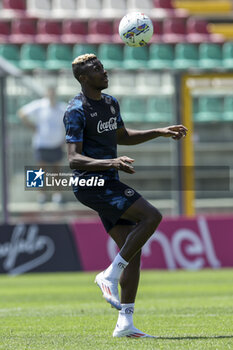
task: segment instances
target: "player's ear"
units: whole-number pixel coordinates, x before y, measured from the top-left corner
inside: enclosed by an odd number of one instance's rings
[[[79,76],[79,80],[81,84],[86,82],[87,80],[87,75],[86,74],[82,74]]]

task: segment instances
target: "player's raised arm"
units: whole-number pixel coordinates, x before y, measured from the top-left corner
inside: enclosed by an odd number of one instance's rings
[[[122,156],[117,158],[111,159],[96,159],[92,158],[82,155],[82,150],[83,144],[84,143],[80,142],[75,143],[67,143],[68,149],[68,154],[69,164],[71,169],[83,170],[92,171],[92,170],[97,171],[107,170],[112,168],[126,172],[132,174],[135,172],[132,164],[134,160],[126,156]]]
[[[170,137],[174,139],[175,140],[179,140],[183,137],[186,136],[188,130],[185,126],[181,125],[172,125],[174,126],[170,126],[163,128],[147,130],[136,130],[130,129],[123,127],[117,130],[117,143],[121,145],[134,145],[142,143],[161,136],[164,137]]]

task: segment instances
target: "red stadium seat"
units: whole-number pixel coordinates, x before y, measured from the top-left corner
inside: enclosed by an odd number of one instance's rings
[[[119,35],[119,27],[120,19],[116,19],[118,20],[114,20],[113,25],[113,31],[112,42],[116,43],[120,43],[118,44],[122,43],[122,41]]]
[[[26,8],[26,0],[2,0],[2,4],[1,15],[2,18],[7,18],[24,17],[27,15]]]
[[[47,44],[52,43],[57,43],[61,42],[62,26],[60,21],[50,20],[42,20],[42,19],[37,21],[37,30],[36,41],[39,43]]]
[[[173,1],[171,0],[153,0],[154,7],[158,9],[162,9],[169,10],[174,10]]]
[[[3,8],[5,9],[18,10],[25,11],[26,9],[26,0],[3,0]]]
[[[0,43],[5,43],[9,42],[10,30],[10,22],[2,20],[1,22],[0,20]]]
[[[175,18],[171,18],[164,21],[163,28],[163,41],[166,43],[175,43],[184,42],[187,40],[186,37],[186,25],[184,20],[182,19]]]
[[[175,8],[173,4],[173,0],[153,0],[154,8],[152,11],[152,13],[153,17],[158,18],[169,18],[173,17],[186,18],[188,17],[188,11],[184,9],[179,9]]]
[[[150,41],[150,43],[155,43],[160,42],[162,41],[162,37],[163,31],[162,22],[157,20],[152,19],[153,26],[154,30],[154,33]]]
[[[17,19],[13,20],[12,24],[12,28],[11,32],[10,41],[13,43],[21,44],[26,43],[32,43],[35,41],[36,29],[36,21],[33,19],[25,18],[23,19]]]
[[[193,18],[189,18],[186,24],[187,32],[187,40],[191,43],[192,43],[215,42],[220,43],[224,42],[224,38],[221,35],[217,34],[213,34],[208,31],[208,24],[205,20]]]
[[[113,21],[103,20],[98,20],[94,19],[96,20],[90,20],[88,23],[88,31],[87,42],[89,43],[93,43],[97,44],[104,43],[112,42],[113,31],[112,22]]]
[[[62,34],[61,38],[62,42],[69,44],[73,44],[82,43],[86,42],[87,30],[87,22],[82,20],[64,20],[62,26]]]

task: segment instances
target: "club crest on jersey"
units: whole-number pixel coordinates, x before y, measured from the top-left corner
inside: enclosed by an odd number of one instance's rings
[[[115,109],[111,104],[110,109],[113,115],[114,114],[116,113]]]
[[[105,96],[105,101],[107,104],[111,104],[112,100],[110,96]]]
[[[98,133],[102,133],[108,131],[116,130],[117,128],[117,122],[116,117],[111,117],[108,121],[104,122],[101,120],[100,119],[97,125],[97,131]]]

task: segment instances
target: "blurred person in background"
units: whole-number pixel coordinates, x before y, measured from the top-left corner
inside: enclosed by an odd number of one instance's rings
[[[34,156],[38,166],[41,168],[44,166],[51,166],[52,172],[58,172],[63,157],[64,135],[63,115],[66,109],[66,103],[57,101],[56,90],[55,86],[50,86],[46,89],[46,93],[44,98],[32,101],[19,109],[18,114],[23,123],[34,132],[32,143],[34,152]],[[62,203],[63,198],[62,197],[61,192],[54,192],[52,195],[52,201],[59,204]],[[45,203],[47,199],[46,192],[42,190],[38,196],[38,202],[41,204]]]

